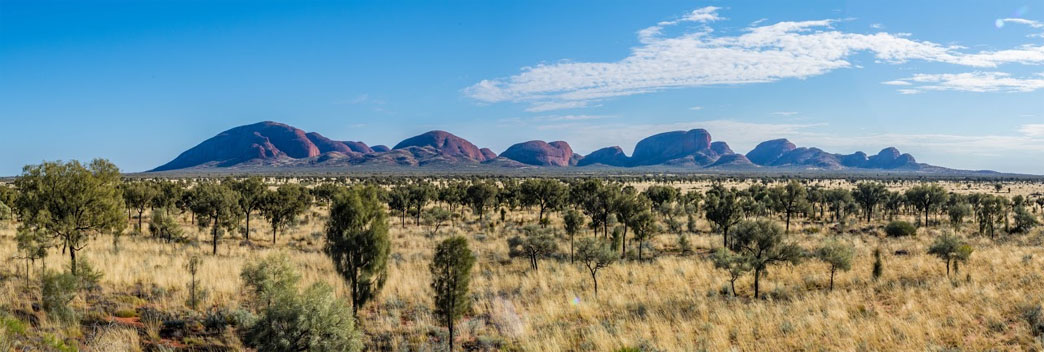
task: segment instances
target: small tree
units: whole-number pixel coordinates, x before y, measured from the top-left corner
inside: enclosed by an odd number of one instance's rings
[[[1014,211],[1014,223],[1011,232],[1016,233],[1026,233],[1040,224],[1039,220],[1029,211],[1023,206],[1017,206]]]
[[[237,226],[242,213],[239,207],[239,195],[226,185],[212,182],[207,182],[197,186],[196,194],[192,207],[194,212],[198,215],[197,219],[201,227],[210,226],[212,238],[212,254],[216,255],[219,240],[225,231],[232,232]]]
[[[372,185],[354,188],[335,199],[330,211],[330,218],[326,228],[327,243],[324,251],[333,261],[336,269],[349,286],[352,296],[351,303],[353,314],[378,294],[383,287],[387,276],[387,263],[390,252],[390,240],[388,233],[387,215],[377,196],[377,190]]]
[[[533,225],[528,225],[522,229],[523,235],[517,235],[508,239],[509,252],[509,256],[513,258],[518,257],[524,257],[528,258],[533,270],[538,270],[538,260],[549,256],[557,250],[557,244],[550,230],[539,228]]]
[[[85,167],[77,161],[67,162],[49,162],[24,167],[22,175],[14,181],[19,191],[16,203],[23,229],[31,231],[38,231],[57,240],[57,244],[69,253],[71,272],[76,273],[76,253],[87,246],[91,235],[102,233],[114,233],[122,231],[126,224],[121,210],[123,199],[120,188],[121,180],[119,170],[111,162],[98,158]]]
[[[68,305],[75,297],[80,282],[74,274],[67,272],[60,273],[52,271],[45,271],[41,277],[41,306],[48,316],[58,321],[65,322],[70,322],[76,320],[76,311]]]
[[[410,211],[415,214],[415,224],[420,225],[420,219],[422,215],[424,206],[429,202],[437,198],[437,193],[434,187],[430,184],[426,182],[418,182],[408,186],[408,195],[409,203],[412,207],[414,209]]]
[[[966,262],[973,251],[972,247],[959,238],[953,235],[944,235],[937,238],[929,248],[928,253],[936,256],[944,261],[946,265],[946,271],[947,277],[949,277],[951,264],[957,262]]]
[[[574,240],[575,236],[582,228],[584,221],[583,215],[578,211],[574,209],[569,209],[566,213],[563,218],[565,232],[568,234],[570,241],[570,262],[574,262]]]
[[[316,283],[299,294],[296,287],[292,287],[288,293],[279,295],[274,303],[262,312],[257,321],[246,331],[245,338],[248,345],[260,351],[362,351],[361,335],[355,326],[355,320],[345,302],[335,296],[333,290],[324,283]]]
[[[201,258],[193,254],[185,265],[185,269],[190,273],[190,281],[188,285],[190,296],[188,303],[192,310],[196,310],[200,300],[197,294],[198,290],[197,286],[198,282],[196,278],[201,262]]]
[[[640,262],[643,258],[643,248],[646,242],[652,239],[660,230],[659,226],[656,222],[655,218],[650,210],[645,209],[629,219],[628,226],[632,228],[634,232],[634,238],[638,243],[638,259]]]
[[[432,228],[430,232],[432,237],[437,236],[439,230],[447,221],[451,219],[452,215],[449,210],[439,207],[435,207],[424,212],[422,216],[423,222]]]
[[[295,184],[287,184],[280,186],[277,190],[266,192],[261,201],[259,208],[260,212],[270,223],[272,230],[272,244],[276,243],[279,230],[285,228],[295,223],[296,219],[307,211],[311,203],[310,195],[305,187]]]
[[[261,177],[250,177],[241,181],[231,183],[232,189],[239,193],[240,208],[244,215],[245,219],[245,225],[244,236],[246,241],[250,242],[250,221],[252,213],[259,210],[265,203],[265,196],[267,188]]]
[[[735,282],[746,273],[752,270],[752,266],[747,257],[736,253],[726,248],[718,248],[713,252],[711,257],[715,267],[725,271],[729,274],[730,292],[732,296],[736,296]]]
[[[729,230],[738,223],[742,218],[742,210],[738,201],[738,192],[734,189],[727,189],[723,186],[719,184],[715,184],[706,194],[704,209],[707,220],[714,224],[722,231],[724,247],[730,248],[729,234]]]
[[[883,263],[881,255],[881,252],[879,248],[875,248],[873,252],[874,260],[872,267],[872,278],[875,282],[880,278],[883,273]]]
[[[745,221],[737,225],[735,233],[735,244],[736,252],[747,258],[754,271],[754,297],[759,299],[759,282],[762,275],[770,265],[782,263],[797,263],[803,258],[803,251],[797,245],[785,242],[783,229],[773,221],[761,219],[763,220]]]
[[[555,179],[530,179],[523,182],[520,187],[522,204],[528,206],[537,206],[539,210],[538,216],[538,220],[544,227],[544,216],[546,211],[557,209],[564,204],[567,192],[567,186]]]
[[[886,199],[887,189],[883,184],[875,182],[865,182],[857,184],[856,188],[852,193],[852,197],[863,209],[866,221],[869,223],[872,217],[875,207],[880,203]]]
[[[584,264],[591,276],[595,295],[597,296],[598,292],[598,287],[597,272],[601,269],[607,267],[617,260],[618,256],[614,252],[607,241],[593,237],[587,237],[580,240],[577,247],[576,256],[577,260]]]
[[[434,256],[429,268],[432,276],[432,288],[434,292],[434,312],[449,330],[449,338],[448,343],[450,351],[453,351],[455,332],[454,326],[456,320],[460,318],[464,313],[470,310],[470,299],[469,295],[470,273],[476,259],[468,247],[467,240],[463,237],[457,236],[445,240],[436,247]]]
[[[140,233],[142,230],[142,221],[144,212],[153,204],[155,199],[160,195],[160,191],[152,183],[140,181],[124,184],[123,193],[125,203],[128,209],[133,209],[137,214],[137,225],[136,230]]]
[[[154,236],[164,239],[168,243],[181,239],[183,232],[180,225],[174,216],[168,215],[169,211],[165,208],[160,208],[155,211],[151,217],[149,225],[150,233]]]
[[[269,307],[279,297],[283,295],[296,292],[297,285],[300,280],[300,276],[294,268],[288,256],[281,254],[272,254],[261,260],[247,263],[242,270],[240,276],[245,285],[251,293],[253,301],[264,307]]]
[[[829,288],[832,292],[834,285],[834,277],[837,270],[847,271],[851,269],[851,262],[854,255],[854,248],[850,245],[843,244],[836,240],[831,240],[822,247],[817,250],[816,255],[819,259],[828,264],[830,268],[830,281]]]
[[[775,188],[769,193],[772,200],[772,204],[776,211],[785,215],[785,231],[789,233],[791,218],[793,214],[806,211],[809,207],[806,188],[800,183],[792,180],[784,186]]]
[[[474,212],[478,214],[480,221],[484,220],[484,214],[488,207],[492,206],[496,198],[499,189],[493,184],[486,182],[477,182],[467,188],[466,197],[468,204],[470,204]]]
[[[929,222],[929,214],[937,209],[947,201],[948,193],[940,186],[936,184],[929,184],[927,185],[919,185],[907,190],[905,194],[908,201],[924,214],[924,226],[928,226]]]

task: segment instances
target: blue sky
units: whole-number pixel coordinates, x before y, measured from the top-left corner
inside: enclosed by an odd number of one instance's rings
[[[1044,3],[1037,1],[812,1],[795,5],[781,1],[512,1],[399,2],[383,1],[0,1],[0,149],[0,175],[17,175],[23,165],[48,160],[109,158],[126,171],[142,171],[167,162],[186,149],[226,129],[263,120],[279,121],[338,139],[389,145],[431,129],[445,129],[499,153],[514,143],[533,139],[566,140],[582,155],[604,146],[619,145],[629,152],[638,140],[656,132],[703,127],[741,153],[763,140],[784,137],[800,145],[847,153],[862,150],[872,154],[889,145],[914,154],[919,161],[950,167],[1044,174]]]

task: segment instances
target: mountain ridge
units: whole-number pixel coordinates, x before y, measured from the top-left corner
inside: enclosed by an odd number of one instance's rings
[[[594,166],[627,168],[660,167],[687,169],[743,170],[772,169],[841,170],[882,170],[906,172],[937,172],[950,169],[919,163],[912,155],[904,153],[893,147],[886,147],[874,155],[858,152],[847,154],[830,153],[816,147],[799,147],[785,138],[764,141],[745,154],[735,153],[725,141],[715,141],[706,129],[661,132],[640,140],[629,157],[619,146],[605,147],[583,156],[574,153],[568,142],[533,140],[514,144],[498,155],[488,148],[480,148],[466,139],[445,131],[435,130],[405,139],[390,148],[384,145],[369,146],[361,141],[339,141],[328,138],[317,132],[307,132],[286,124],[270,121],[263,122],[234,127],[204,141],[180,154],[173,160],[150,171],[244,167],[260,168],[273,167],[303,167],[316,168],[367,165],[384,165],[404,167],[440,166],[445,167],[472,167],[478,165],[509,168],[551,167],[560,168],[579,168]]]

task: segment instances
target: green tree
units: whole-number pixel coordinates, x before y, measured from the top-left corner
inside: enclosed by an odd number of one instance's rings
[[[260,260],[248,262],[242,269],[240,276],[244,284],[251,294],[253,301],[266,308],[271,306],[278,297],[296,292],[297,286],[300,280],[300,276],[294,268],[288,256],[284,254],[272,254]]]
[[[928,253],[936,256],[944,261],[946,265],[946,273],[949,278],[951,263],[954,263],[956,274],[956,262],[964,262],[968,260],[973,250],[971,246],[959,238],[953,235],[944,235],[937,238],[929,248]]]
[[[728,189],[721,185],[716,183],[705,193],[705,202],[704,206],[706,218],[722,231],[724,247],[730,248],[729,234],[729,230],[741,221],[742,211],[738,199],[738,191],[734,188]]]
[[[142,230],[142,221],[144,212],[152,205],[155,199],[160,196],[160,191],[149,182],[139,181],[124,184],[123,193],[125,203],[128,209],[132,209],[137,212],[137,225],[136,230],[140,233]]]
[[[847,271],[851,269],[851,264],[854,253],[854,248],[850,245],[844,244],[836,240],[831,240],[817,250],[816,257],[830,266],[830,281],[829,288],[832,292],[834,285],[834,278],[837,270]]]
[[[528,259],[533,270],[538,270],[538,260],[544,258],[551,256],[557,249],[557,244],[549,229],[545,229],[539,228],[533,225],[529,225],[522,228],[522,234],[508,238],[509,254],[510,258],[520,257],[524,257]]]
[[[959,201],[952,201],[953,199],[957,199],[957,197],[951,197],[951,202],[947,204],[947,213],[949,217],[951,226],[955,229],[959,229],[964,222],[966,217],[973,215],[974,210],[972,206],[963,200]]]
[[[387,277],[387,263],[390,252],[390,240],[388,233],[387,215],[377,196],[377,189],[371,186],[362,186],[354,188],[335,199],[330,211],[330,218],[326,228],[326,243],[325,251],[333,261],[338,272],[346,281],[350,289],[353,314],[378,294],[383,287]]]
[[[278,231],[286,228],[296,223],[296,219],[307,211],[311,204],[310,194],[303,186],[296,184],[285,184],[280,186],[274,191],[269,190],[264,193],[258,206],[260,212],[268,221],[272,229],[272,244],[276,243]]]
[[[553,210],[557,209],[563,205],[568,191],[566,185],[555,179],[528,179],[520,185],[522,205],[531,206],[537,206],[539,210],[538,219],[542,226],[544,226],[545,212],[549,210]]]
[[[411,210],[415,215],[415,224],[420,226],[420,220],[424,206],[437,197],[437,192],[431,184],[426,182],[417,182],[407,186],[409,203],[413,209]]]
[[[793,180],[784,186],[773,188],[769,193],[772,200],[773,208],[785,216],[785,232],[789,233],[789,227],[792,215],[799,212],[805,212],[808,208],[807,191],[803,184]]]
[[[730,292],[732,296],[736,296],[735,282],[746,273],[752,270],[751,261],[746,257],[730,250],[727,248],[721,247],[713,250],[711,258],[715,268],[723,270],[729,274]]]
[[[886,187],[882,184],[874,182],[864,182],[857,184],[856,189],[851,193],[854,199],[862,208],[864,212],[866,220],[869,224],[871,220],[873,213],[875,207],[884,200],[888,192]]]
[[[205,182],[197,185],[194,200],[192,206],[193,212],[198,215],[197,219],[201,227],[209,226],[211,230],[212,244],[212,254],[217,255],[218,242],[225,232],[231,232],[238,226],[242,212],[239,206],[239,195],[226,184],[211,182]]]
[[[1014,225],[1011,230],[1012,233],[1028,233],[1033,228],[1041,224],[1039,221],[1034,214],[1033,214],[1023,206],[1017,206],[1014,211]]]
[[[391,189],[387,195],[387,203],[390,209],[395,211],[399,214],[402,228],[405,228],[405,219],[410,207],[410,194],[407,186],[401,185]]]
[[[267,187],[261,178],[256,176],[247,178],[243,180],[230,182],[232,189],[239,193],[239,205],[241,210],[244,214],[245,220],[245,229],[244,236],[246,241],[250,242],[250,221],[252,213],[259,210],[266,202],[265,198]]]
[[[759,286],[760,278],[770,265],[782,263],[798,263],[803,257],[803,250],[796,245],[786,242],[783,229],[773,221],[764,220],[746,221],[737,224],[735,232],[735,251],[748,259],[754,272],[754,297],[759,298]]]
[[[19,193],[16,203],[20,216],[22,230],[37,231],[53,238],[69,253],[71,272],[76,273],[76,253],[87,246],[92,235],[100,233],[118,233],[127,225],[122,214],[121,178],[117,167],[106,160],[96,159],[86,167],[77,161],[64,162],[46,162],[39,165],[30,165],[23,168],[23,173],[14,181]]]
[[[447,210],[441,207],[436,207],[423,212],[422,221],[431,228],[431,237],[437,236],[440,228],[448,221],[452,218],[452,214]]]
[[[976,217],[978,221],[980,234],[989,234],[990,238],[995,238],[996,229],[996,225],[999,221],[1003,221],[1004,213],[1004,209],[1007,203],[1003,197],[991,195],[981,195],[978,199],[976,213]]]
[[[643,248],[646,242],[652,239],[660,230],[659,226],[656,221],[654,216],[650,209],[644,209],[628,220],[628,227],[631,227],[634,233],[634,238],[637,242],[638,248],[638,259],[640,262],[643,258]]]
[[[467,240],[463,237],[457,236],[445,240],[436,247],[434,256],[429,268],[432,276],[432,288],[434,292],[434,313],[448,329],[449,333],[448,343],[450,351],[454,349],[455,321],[470,309],[471,304],[469,295],[470,273],[476,259],[468,247]]]
[[[170,243],[181,238],[183,232],[180,225],[174,217],[167,214],[170,212],[163,208],[159,208],[157,212],[156,210],[151,217],[149,225],[150,233],[154,236],[164,239],[168,243]]]
[[[498,192],[498,188],[496,185],[489,182],[476,182],[467,188],[466,194],[466,198],[473,211],[479,215],[480,221],[484,220],[484,215],[487,209],[493,205]]]
[[[574,239],[576,234],[581,230],[585,220],[582,214],[574,209],[569,209],[566,213],[563,218],[565,232],[568,234],[570,241],[570,262],[574,262]]]
[[[929,214],[937,209],[947,201],[948,195],[944,188],[936,184],[929,184],[925,185],[918,185],[906,191],[906,199],[924,214],[924,226],[928,226],[929,222]]]
[[[597,272],[601,269],[607,267],[617,260],[618,256],[614,252],[607,241],[593,237],[587,237],[580,240],[577,246],[576,257],[588,270],[591,276],[595,295],[598,295],[598,287]]]

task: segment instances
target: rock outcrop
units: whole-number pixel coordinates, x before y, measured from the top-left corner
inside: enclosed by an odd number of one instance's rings
[[[524,164],[539,166],[571,166],[576,164],[573,158],[574,153],[568,143],[561,141],[556,141],[549,143],[538,140],[534,140],[513,145],[499,155],[502,157],[517,161]]]

